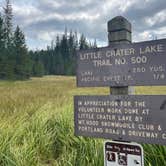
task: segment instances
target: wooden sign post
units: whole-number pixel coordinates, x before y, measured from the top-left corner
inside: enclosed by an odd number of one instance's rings
[[[132,28],[131,24],[128,20],[121,16],[117,16],[108,22],[108,36],[109,46],[111,47],[112,44],[130,44],[132,40],[132,35],[131,37],[132,32]],[[122,87],[110,87],[110,93],[113,95],[118,95],[133,94],[134,92],[134,88],[132,87],[124,86]],[[115,50],[116,52],[116,47]]]

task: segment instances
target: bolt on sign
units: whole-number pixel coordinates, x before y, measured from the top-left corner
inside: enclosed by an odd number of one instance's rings
[[[111,46],[107,47],[92,49],[81,51],[78,52],[77,59],[77,85],[80,87],[106,86],[116,87],[129,86],[161,85],[165,85],[166,83],[166,39],[159,40],[149,41],[144,42],[128,44],[112,44]]]
[[[96,137],[124,141],[133,141],[141,143],[145,143],[166,145],[166,96],[134,95],[136,96],[130,95],[111,95],[109,96],[75,96],[74,101],[75,112],[74,116],[75,122],[75,135],[85,136],[92,137]]]
[[[136,143],[124,143],[113,141],[106,141],[104,144],[104,162],[105,166],[125,166],[129,165],[134,166],[144,166],[144,163],[143,150],[142,146]]]

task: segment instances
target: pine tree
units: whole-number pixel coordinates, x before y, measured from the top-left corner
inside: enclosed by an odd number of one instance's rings
[[[0,16],[0,79],[5,79],[6,75],[5,71],[4,70],[5,64],[7,60],[8,59],[4,59],[6,58],[4,54],[5,49],[4,40],[4,35],[3,24],[3,20],[1,14]]]
[[[63,59],[62,65],[62,69],[61,74],[65,74],[67,70],[67,63],[69,60],[69,51],[68,42],[67,38],[66,33],[62,36],[62,39],[60,45],[62,47],[60,47],[62,59]]]
[[[93,48],[97,48],[97,42],[95,38],[93,45],[92,49]]]
[[[58,48],[59,50],[60,46],[60,39],[58,34],[56,37],[56,48]]]
[[[79,48],[78,38],[77,31],[75,31],[74,36],[74,46],[77,51]]]
[[[19,26],[17,26],[15,31],[14,34],[14,45],[16,64],[15,68],[15,72],[17,79],[28,79],[30,76],[32,65],[29,57],[27,48],[25,42],[25,38],[24,33],[20,30]]]
[[[79,48],[80,50],[89,48],[88,42],[87,41],[84,35],[82,34],[79,41]]]
[[[54,51],[54,55],[55,67],[55,74],[59,75],[63,74],[64,70],[64,63],[63,58],[61,52],[61,40],[58,34],[56,37],[56,46]]]
[[[5,47],[7,48],[11,46],[12,32],[12,26],[13,28],[12,21],[13,16],[12,13],[12,6],[10,2],[10,0],[6,0],[6,6],[2,9],[4,9],[4,31],[5,43]]]
[[[3,24],[3,20],[1,14],[0,15],[0,48],[1,50],[4,49],[4,35]],[[1,52],[0,51],[0,53],[1,53]]]
[[[3,32],[4,42],[3,57],[4,55],[3,62],[3,78],[1,79],[15,79],[15,75],[14,70],[16,62],[15,63],[15,58],[13,52],[13,42],[12,23],[12,16],[13,18],[12,11],[12,7],[10,1],[11,0],[6,0],[6,6],[2,9],[4,9],[3,24]]]
[[[68,66],[67,69],[66,74],[69,75],[73,75],[75,72],[74,73],[75,67],[76,60],[75,62],[76,56],[77,42],[77,36],[76,36],[71,32],[73,31],[70,31],[69,40],[68,38],[69,53],[69,59],[67,65]]]

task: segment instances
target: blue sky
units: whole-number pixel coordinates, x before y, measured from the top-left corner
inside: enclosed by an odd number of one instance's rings
[[[26,37],[27,44],[30,49],[45,49],[47,45],[50,45],[51,41],[55,39],[57,34],[61,35],[64,31],[66,26],[69,30],[77,31],[79,34],[83,33],[90,40],[97,40],[98,45],[103,46],[107,46],[107,21],[118,15],[121,15],[127,18],[132,24],[132,34],[133,42],[137,42],[142,41],[155,39],[157,37],[158,39],[162,38],[166,38],[166,0],[119,0],[121,1],[113,0],[11,0],[13,7],[13,14],[14,16],[13,20],[15,25],[19,25],[25,33]],[[0,11],[2,11],[2,7],[5,3],[5,0],[0,0]]]

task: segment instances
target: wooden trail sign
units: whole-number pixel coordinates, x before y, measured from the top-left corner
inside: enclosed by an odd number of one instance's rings
[[[75,126],[75,135],[84,136],[104,138],[108,139],[110,138],[114,140],[129,141],[133,141],[142,143],[159,144],[166,145],[166,96],[155,96],[143,95],[135,96],[129,95],[131,96],[125,95],[116,95],[112,96],[75,96],[74,100],[75,114],[74,112]]]
[[[75,135],[82,136],[96,137],[123,141],[131,141],[143,143],[157,144],[166,145],[166,95],[161,96],[141,95],[140,96],[128,95],[130,91],[130,86],[164,85],[166,85],[166,39],[155,40],[131,44],[131,24],[125,18],[118,16],[108,22],[108,32],[109,46],[100,48],[79,51],[77,55],[77,70],[76,68],[77,84],[78,87],[101,87],[106,86],[111,87],[111,96],[75,96],[74,101],[74,109]]]
[[[127,44],[113,44],[108,47],[99,48],[86,50],[84,51],[79,51],[77,57],[77,86],[81,87],[106,86],[116,87],[131,86],[135,86],[158,85],[165,85],[166,83],[166,39],[162,39],[160,40],[156,40],[137,43]]]

